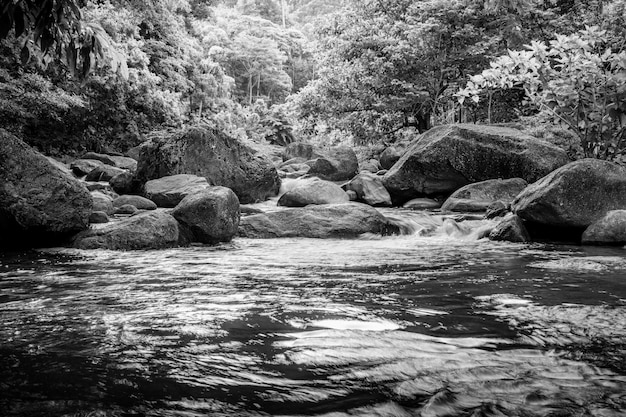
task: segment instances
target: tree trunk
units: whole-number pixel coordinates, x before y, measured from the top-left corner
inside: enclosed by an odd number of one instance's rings
[[[252,104],[253,85],[253,80],[251,72],[249,75],[248,85],[249,83],[249,104]]]

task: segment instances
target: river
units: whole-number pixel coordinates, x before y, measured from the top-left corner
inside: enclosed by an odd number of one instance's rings
[[[435,233],[344,240],[289,239],[255,240],[238,238],[228,244],[155,251],[111,252],[62,249],[0,254],[0,415],[5,416],[349,416],[626,416],[626,248],[596,248],[534,244],[496,243],[443,231],[440,218]]]

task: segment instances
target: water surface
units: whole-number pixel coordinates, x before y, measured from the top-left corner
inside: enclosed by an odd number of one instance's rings
[[[131,252],[57,250],[0,256],[0,416],[204,416],[209,415],[428,416],[626,416],[626,250],[622,248],[592,248],[494,243],[441,235],[408,236],[346,240],[287,239],[259,240],[237,239],[228,245]]]

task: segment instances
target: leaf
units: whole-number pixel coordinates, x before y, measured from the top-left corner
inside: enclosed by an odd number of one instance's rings
[[[29,61],[31,55],[30,50],[26,44],[21,50],[20,54],[20,58],[22,66],[25,66]]]

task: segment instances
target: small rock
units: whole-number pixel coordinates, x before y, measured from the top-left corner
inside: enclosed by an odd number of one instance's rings
[[[140,181],[136,178],[134,173],[128,172],[123,172],[110,179],[109,183],[113,190],[120,195],[125,194],[130,194],[137,193],[141,190],[141,185]]]
[[[303,207],[312,204],[332,204],[348,202],[349,198],[345,192],[337,185],[331,182],[313,178],[304,180],[281,196],[277,203],[279,206],[296,207]]]
[[[107,165],[102,165],[97,167],[88,173],[85,179],[87,181],[108,181],[117,175],[126,171],[122,169]]]
[[[391,206],[391,197],[385,188],[382,182],[382,178],[371,173],[367,172],[362,172],[355,177],[347,184],[346,189],[355,191],[357,193],[358,199],[372,206]]]
[[[93,203],[93,211],[99,211],[104,212],[108,214],[112,214],[114,210],[111,198],[101,192],[97,191],[91,192],[91,196]]]
[[[144,186],[144,195],[155,203],[160,207],[175,207],[186,197],[206,189],[210,188],[209,182],[203,177],[187,174],[178,174],[147,181]]]
[[[492,219],[506,215],[510,210],[510,204],[505,203],[502,201],[496,201],[487,206],[485,217],[487,219]]]
[[[416,210],[430,210],[439,209],[442,204],[435,200],[428,198],[415,198],[404,203],[403,208],[411,209]]]
[[[146,198],[140,196],[134,195],[123,195],[113,200],[113,207],[120,207],[126,205],[132,205],[138,209],[145,210],[154,210],[157,208],[156,204],[152,201]]]
[[[402,154],[398,148],[390,146],[385,149],[381,154],[379,158],[380,166],[384,169],[388,170],[401,158]]]
[[[114,214],[119,215],[130,215],[134,214],[139,210],[133,205],[129,204],[125,204],[120,206],[115,209]]]
[[[107,223],[109,222],[109,218],[106,212],[102,211],[93,211],[90,216],[89,219],[90,224],[98,224]]]
[[[70,168],[75,175],[81,177],[87,175],[92,171],[97,168],[101,167],[105,164],[100,161],[92,159],[79,159],[74,161],[70,164]]]
[[[442,207],[442,211],[471,212],[477,212],[486,211],[491,204],[496,201],[502,201],[507,203],[511,203],[519,193],[527,187],[528,183],[524,180],[520,178],[514,178],[510,179],[493,179],[466,185],[453,193],[445,202]]]
[[[512,214],[508,214],[494,227],[489,235],[489,239],[495,241],[504,241],[520,243],[521,242],[529,242],[530,238],[529,234],[521,219],[516,215]]]
[[[605,216],[590,225],[585,231],[582,236],[582,243],[588,245],[626,245],[626,210],[613,210],[608,212]]]

